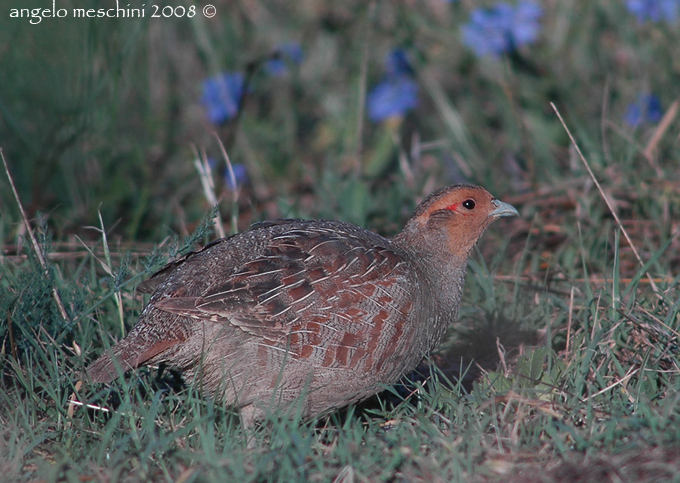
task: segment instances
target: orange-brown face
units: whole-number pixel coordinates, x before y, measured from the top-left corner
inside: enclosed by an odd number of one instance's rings
[[[431,233],[432,241],[443,245],[444,249],[459,256],[466,256],[489,224],[499,217],[506,216],[517,216],[518,212],[510,205],[497,200],[487,191],[483,188],[469,185],[459,185],[442,189],[434,193],[421,203],[410,222],[415,224],[427,233]]]

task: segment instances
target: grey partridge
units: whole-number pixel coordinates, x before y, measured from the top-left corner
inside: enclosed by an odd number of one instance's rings
[[[501,202],[484,189],[466,184],[443,188],[423,200],[400,233],[391,240],[351,224],[336,221],[276,220],[255,224],[249,230],[214,242],[167,265],[139,287],[152,294],[135,328],[86,369],[92,382],[107,382],[126,371],[143,365],[163,363],[181,371],[186,381],[193,380],[207,395],[240,409],[244,424],[249,425],[269,411],[297,409],[306,418],[365,399],[410,371],[437,345],[459,309],[468,255],[488,225],[498,217],[519,215],[511,205]]]

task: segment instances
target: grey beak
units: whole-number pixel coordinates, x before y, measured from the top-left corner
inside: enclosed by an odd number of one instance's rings
[[[517,210],[513,206],[509,204],[493,198],[492,203],[496,208],[493,211],[489,213],[489,216],[495,217],[514,216],[520,216]]]

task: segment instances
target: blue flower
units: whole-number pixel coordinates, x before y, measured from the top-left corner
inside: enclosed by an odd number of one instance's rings
[[[663,20],[673,23],[677,20],[680,7],[680,0],[627,0],[626,5],[629,11],[637,17],[639,23],[644,23],[647,19],[656,22]]]
[[[654,123],[659,122],[663,114],[663,111],[660,100],[656,95],[651,94],[649,95],[643,95],[639,96],[637,102],[630,104],[624,117],[624,121],[632,127],[636,127],[646,123]]]
[[[463,26],[462,32],[463,42],[474,51],[477,56],[481,57],[489,55],[496,56],[513,51],[522,46],[533,43],[537,40],[540,30],[540,25],[539,21],[543,13],[542,8],[532,1],[526,1],[522,0],[514,7],[506,3],[500,3],[491,9],[478,8],[472,11],[470,21]]]
[[[246,168],[243,164],[237,163],[233,163],[231,166],[234,174],[235,184],[232,181],[228,167],[224,168],[223,182],[232,190],[233,190],[243,185],[248,180],[248,176]],[[218,170],[221,163],[216,159],[212,157],[208,157],[208,163],[211,170]]]
[[[380,83],[373,88],[367,97],[368,116],[373,122],[379,122],[391,118],[403,116],[407,112],[418,105],[418,84],[413,80],[414,70],[408,57],[408,53],[404,49],[396,48],[385,57],[384,64],[385,75]]]
[[[395,49],[387,55],[384,62],[386,74],[389,76],[398,76],[403,74],[412,75],[414,72],[410,62],[406,51],[401,48]]]
[[[280,77],[286,74],[288,68],[287,64],[289,63],[300,64],[305,56],[299,43],[293,41],[281,44],[276,48],[272,59],[265,63],[264,67],[268,74],[274,77]]]
[[[370,119],[375,122],[383,121],[389,118],[401,116],[411,109],[415,108],[418,103],[418,86],[410,77],[403,75],[391,78],[387,77],[381,83],[374,87],[367,97],[368,113]]]
[[[207,112],[209,120],[215,124],[221,124],[231,119],[236,116],[243,93],[244,87],[244,76],[240,73],[223,73],[208,79],[203,82],[203,93],[201,100]]]
[[[243,185],[248,180],[248,176],[246,168],[243,164],[237,163],[231,164],[234,175],[235,180],[235,184],[233,183],[228,169],[225,170],[224,179],[227,186],[232,190],[234,190],[239,187]]]

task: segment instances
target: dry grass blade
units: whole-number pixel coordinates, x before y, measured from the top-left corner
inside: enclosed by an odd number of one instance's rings
[[[354,468],[350,465],[346,465],[338,474],[336,478],[334,479],[333,483],[353,483],[355,480],[355,475]]]
[[[494,403],[504,403],[508,404],[512,403],[523,404],[536,409],[547,414],[552,417],[559,419],[563,418],[564,414],[558,411],[560,408],[559,404],[551,401],[546,401],[538,399],[526,397],[514,391],[511,390],[506,394],[494,397]]]
[[[656,170],[660,178],[663,174],[661,170],[654,160],[654,156],[659,143],[675,118],[677,114],[680,101],[676,100],[670,107],[660,122],[652,137],[649,141],[643,153],[645,157]]]
[[[586,169],[601,195],[617,224],[624,235],[636,258],[643,268],[645,264],[641,258],[637,250],[610,201],[605,194],[599,182],[595,176],[588,162],[582,153],[571,132],[567,126],[555,104],[551,102],[550,104],[568,135],[572,144],[577,152]],[[658,287],[649,273],[646,271],[646,275],[655,293],[659,295],[659,291]]]
[[[574,299],[574,295],[575,287],[571,286],[569,305],[568,319],[567,336],[565,352],[566,355],[569,356],[572,326],[573,307]]]
[[[236,233],[238,230],[238,203],[240,192],[240,188],[239,188],[230,158],[220,138],[215,134],[221,153],[226,163],[229,177],[231,183],[233,196],[232,199],[233,206],[231,218],[232,229],[232,233]],[[222,237],[224,237],[223,233]]]
[[[110,412],[111,410],[105,407],[91,404],[84,403],[80,401],[73,399],[68,400],[69,410],[69,416],[72,416],[73,412],[70,408],[83,407],[99,411],[106,413]],[[79,381],[78,384],[82,384],[82,381]]]
[[[642,312],[657,323],[675,335],[680,340],[680,334],[676,330],[669,326],[665,323],[659,318],[649,311],[642,307],[638,307],[641,312]],[[630,314],[626,316],[630,319]]]
[[[0,156],[3,162],[4,168],[8,178],[13,194],[18,206],[30,240],[37,257],[42,268],[47,272],[47,266],[44,258],[34,234],[20,199],[11,175],[2,148],[0,148]],[[65,307],[56,286],[52,290],[53,296],[57,305],[60,314],[65,321],[69,320]]]
[[[213,206],[218,206],[218,201],[215,192],[215,187],[212,175],[212,171],[205,152],[199,154],[194,147],[194,163],[198,173],[204,194],[208,202]],[[214,220],[215,228],[219,237],[222,238],[226,235],[218,209],[218,213]]]
[[[632,376],[639,372],[640,368],[630,368],[626,375],[612,384],[604,388],[596,393],[589,396],[584,399],[584,403],[585,402],[602,394],[610,390],[619,385],[623,384],[629,380]]]
[[[76,399],[76,393],[81,389],[83,385],[83,380],[78,380],[74,388],[74,392],[71,393],[68,404],[67,414],[70,419],[73,419],[74,414],[76,406],[83,406],[83,403],[82,403]],[[72,424],[69,420],[68,425]]]
[[[584,283],[603,284],[610,282],[610,280],[606,278],[593,276],[588,278],[572,278],[568,279],[564,278],[550,278],[548,282],[555,283],[565,283],[580,284]],[[535,282],[537,277],[530,275],[505,275],[495,274],[492,279],[506,283],[529,282]],[[669,276],[665,277],[654,277],[649,280],[638,280],[637,283],[643,284],[652,282],[657,283],[666,283],[671,284],[675,281],[674,277]],[[631,283],[637,279],[631,277],[619,278],[619,282],[623,284]]]

